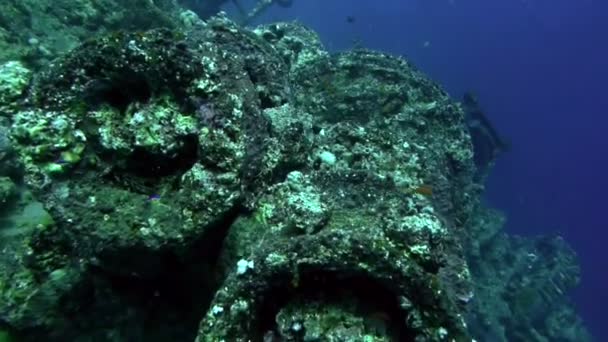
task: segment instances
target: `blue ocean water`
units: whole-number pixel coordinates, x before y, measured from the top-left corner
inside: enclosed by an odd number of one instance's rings
[[[486,198],[491,205],[505,212],[508,217],[506,230],[510,233],[531,236],[539,234],[558,234],[564,237],[578,253],[582,267],[582,282],[572,296],[578,309],[597,341],[608,341],[605,310],[608,305],[608,258],[606,254],[608,232],[606,195],[608,191],[608,143],[605,136],[608,126],[608,5],[604,2],[589,0],[404,0],[369,1],[359,0],[296,0],[289,10],[275,8],[269,11],[258,21],[297,20],[317,30],[328,48],[334,50],[350,49],[354,44],[405,56],[458,99],[465,90],[474,90],[492,122],[511,145],[510,151],[502,156],[488,179]]]

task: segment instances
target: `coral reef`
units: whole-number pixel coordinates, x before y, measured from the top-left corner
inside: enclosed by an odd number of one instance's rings
[[[0,65],[0,116],[11,116],[12,111],[16,109],[18,102],[23,96],[24,91],[29,83],[31,75],[31,71],[26,68],[21,62],[15,61],[10,61]]]
[[[575,313],[572,305],[565,294],[579,283],[580,272],[574,251],[559,237],[541,237],[534,239],[525,239],[517,236],[513,237],[500,232],[505,219],[499,213],[479,207],[472,226],[475,235],[469,248],[469,264],[475,286],[471,296],[472,307],[468,321],[471,329],[479,340],[504,341],[590,341],[591,339],[581,320]]]
[[[268,24],[248,31],[222,16],[206,21],[149,30],[148,22],[136,24],[142,31],[118,31],[88,40],[35,73],[31,82],[15,82],[20,88],[0,99],[8,109],[10,154],[20,162],[23,182],[48,213],[24,224],[0,257],[0,324],[24,340],[79,341],[463,341],[490,336],[512,341],[551,340],[581,341],[587,337],[583,325],[559,326],[564,320],[578,319],[564,295],[579,279],[574,254],[560,239],[527,240],[503,236],[500,218],[480,205],[481,184],[476,183],[472,146],[462,107],[404,59],[368,50],[357,50],[330,55],[313,32],[295,23]],[[504,311],[489,310],[495,305]]]
[[[7,0],[0,3],[0,63],[12,60],[22,60],[33,66],[40,67],[59,55],[66,52],[92,36],[120,30],[144,30],[159,27],[174,27],[187,25],[195,15],[183,9],[173,0],[150,1],[146,0],[102,0],[98,1],[82,0],[57,0],[53,1],[43,0]]]

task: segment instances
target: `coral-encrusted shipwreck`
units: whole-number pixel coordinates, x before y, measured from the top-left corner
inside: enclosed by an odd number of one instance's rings
[[[35,75],[26,97],[11,115],[13,148],[25,171],[23,179],[53,218],[33,230],[26,246],[15,247],[22,255],[0,272],[0,320],[25,339],[134,341],[138,340],[207,341],[464,341],[486,333],[509,339],[509,333],[469,322],[486,322],[482,306],[475,305],[475,319],[470,312],[475,293],[489,293],[475,285],[466,258],[483,252],[482,245],[500,237],[478,218],[480,186],[475,183],[471,144],[461,107],[403,59],[365,50],[329,55],[312,32],[297,24],[273,24],[248,31],[220,16],[183,32],[160,29],[138,33],[117,33],[88,41]],[[575,266],[564,271],[576,278]]]

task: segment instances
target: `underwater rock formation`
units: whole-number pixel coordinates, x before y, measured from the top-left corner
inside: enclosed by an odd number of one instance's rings
[[[60,54],[68,51],[92,36],[112,32],[116,30],[143,30],[160,27],[181,27],[196,19],[196,14],[183,9],[173,0],[148,1],[144,0],[26,0],[7,0],[0,3],[0,63],[20,59],[33,66],[39,67],[44,65]]]
[[[542,291],[551,281],[561,292],[546,293],[552,298],[564,298],[564,291],[576,283],[572,253],[560,242],[513,243],[514,250],[504,252],[495,242],[501,224],[489,227],[479,219],[481,186],[474,181],[473,151],[462,108],[407,61],[378,52],[359,50],[330,55],[313,32],[296,23],[265,25],[249,31],[220,16],[184,30],[157,29],[140,32],[117,32],[89,40],[36,73],[23,101],[10,111],[12,148],[23,168],[23,181],[51,216],[39,222],[0,270],[0,323],[25,340],[114,341],[164,340],[169,341],[467,341],[491,329],[470,329],[469,323],[507,324],[505,318],[496,319],[477,301],[495,294],[512,293],[506,299],[511,327],[523,333],[506,337],[524,341],[528,326],[547,338],[584,337],[582,327],[570,336],[561,331],[539,329],[535,319],[519,320],[529,309],[558,321],[567,317],[567,301],[555,311],[542,311],[537,303],[526,304],[524,288]],[[538,277],[522,278],[521,263],[512,266],[509,279],[491,290],[481,285],[499,275],[484,271],[518,250],[544,255],[536,265]],[[493,252],[497,259],[478,259]]]
[[[575,253],[560,237],[539,237],[532,240],[516,236],[508,236],[500,231],[506,218],[498,212],[478,206],[470,229],[471,235],[467,247],[468,261],[474,285],[468,320],[470,331],[481,341],[592,341],[582,322],[575,312],[572,304],[566,295],[580,281],[580,270]]]

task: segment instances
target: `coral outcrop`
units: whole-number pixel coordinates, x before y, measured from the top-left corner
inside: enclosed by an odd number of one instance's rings
[[[25,340],[116,341],[153,340],[190,341],[464,341],[489,335],[524,341],[534,336],[579,341],[585,329],[561,330],[557,323],[576,316],[566,301],[549,309],[544,301],[526,299],[539,293],[553,303],[577,282],[575,257],[562,240],[523,240],[502,238],[500,221],[485,220],[479,198],[482,188],[475,180],[472,145],[461,106],[404,59],[364,49],[329,55],[313,32],[296,23],[273,24],[247,30],[220,16],[184,29],[156,29],[138,32],[116,32],[91,39],[37,72],[17,105],[9,104],[11,149],[23,168],[23,182],[50,215],[37,222],[0,271],[0,322]],[[502,294],[505,319],[488,311],[493,295]],[[549,317],[543,328],[538,324],[539,317]],[[517,262],[505,266],[502,260],[516,258]],[[533,267],[533,274],[524,274],[525,267]],[[494,267],[506,268],[505,273],[496,273]]]

